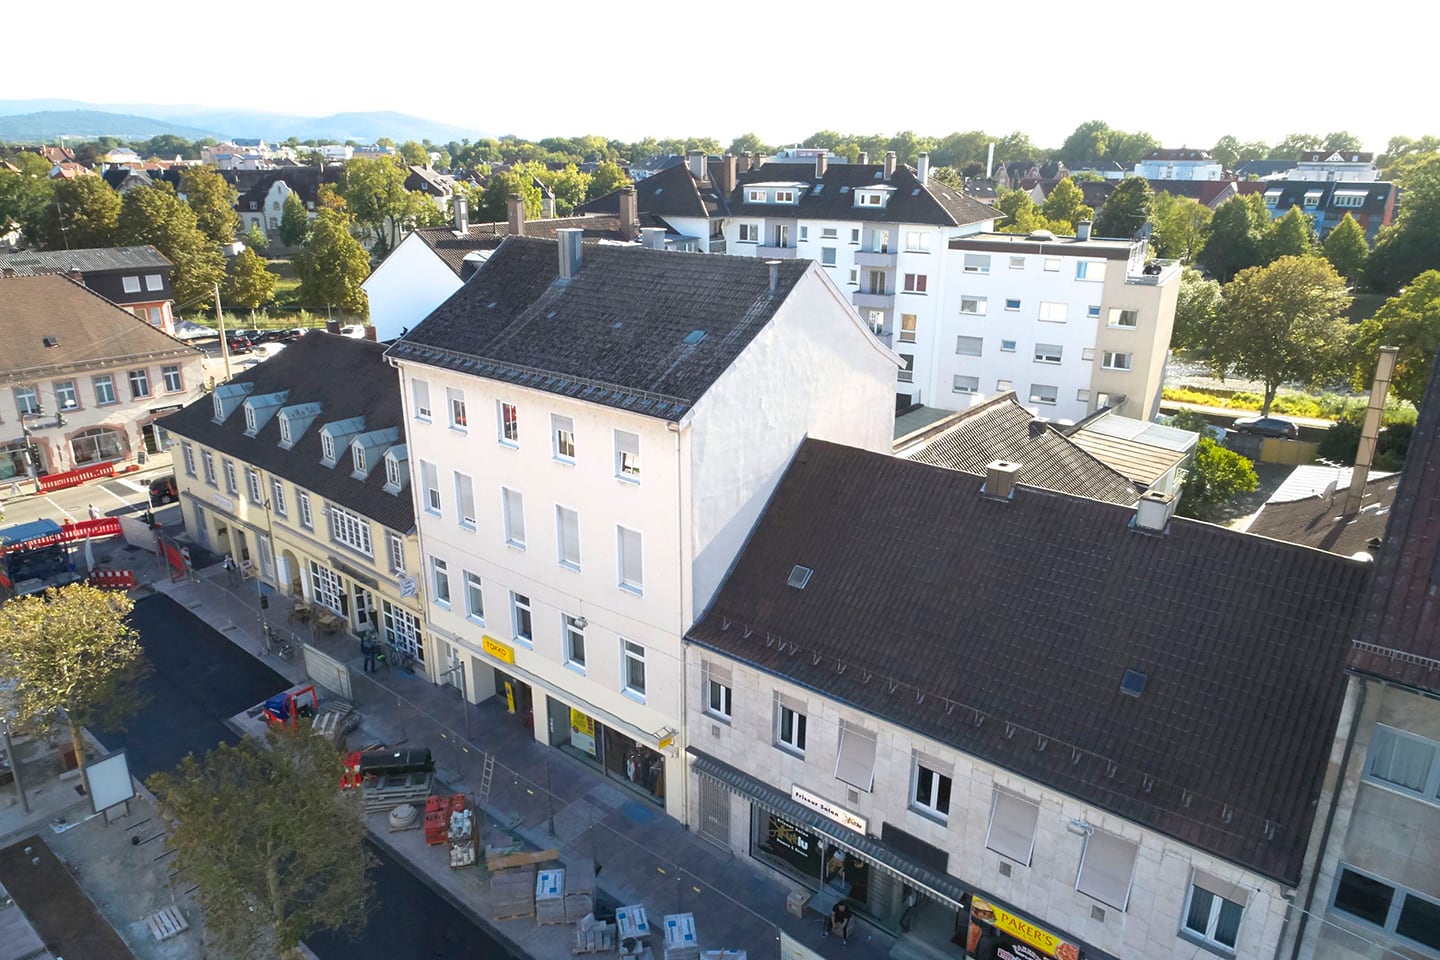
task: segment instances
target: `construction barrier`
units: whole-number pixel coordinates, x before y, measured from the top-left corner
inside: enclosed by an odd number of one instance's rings
[[[119,518],[111,517],[105,517],[92,520],[85,520],[77,522],[66,522],[62,527],[61,532],[18,542],[0,548],[0,555],[9,550],[25,549],[30,550],[65,543],[73,543],[91,539],[114,536],[121,534],[121,524]]]
[[[38,478],[38,484],[41,492],[47,492],[79,485],[94,479],[112,477],[116,474],[113,462],[60,473],[46,475]]]
[[[132,570],[97,570],[92,571],[89,576],[89,583],[93,586],[103,589],[112,589],[127,590],[134,589],[137,584]]]

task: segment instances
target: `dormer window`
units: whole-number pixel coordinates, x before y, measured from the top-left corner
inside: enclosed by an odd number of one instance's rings
[[[234,382],[217,387],[212,395],[213,411],[213,419],[215,423],[222,424],[240,403],[244,401],[252,392],[255,384],[247,382],[238,384]],[[247,428],[249,422],[247,418]]]
[[[282,416],[279,421],[279,428],[282,446],[287,448],[293,444],[289,418]]]
[[[355,435],[350,444],[353,466],[352,479],[367,480],[373,467],[400,437],[399,427],[394,427]]]
[[[322,456],[324,460],[329,462],[331,466],[336,459],[334,439],[327,433],[322,433],[321,437],[322,447]]]
[[[281,408],[276,415],[279,426],[280,439],[278,444],[282,449],[289,450],[293,448],[322,410],[321,404],[312,402],[293,405]]]
[[[404,489],[408,481],[407,458],[408,454],[406,445],[400,444],[391,447],[384,456],[386,482],[383,488],[386,493],[397,495]]]
[[[759,190],[753,189],[747,191],[747,202],[756,203],[767,203],[767,195],[765,190],[761,189]]]
[[[246,435],[253,437],[257,431],[256,422],[255,409],[247,403],[244,408],[246,424]]]
[[[365,429],[364,417],[355,417],[349,419],[328,423],[321,427],[322,465],[332,469],[337,466],[339,455],[338,451],[347,447],[353,439]]]
[[[399,461],[387,455],[386,460],[386,488],[399,488],[401,485],[401,474]]]
[[[854,195],[856,207],[872,207],[879,208],[887,205],[892,189],[883,187],[871,187],[856,190]]]
[[[777,190],[775,194],[774,203],[780,203],[793,204],[795,201],[795,193],[791,190]]]
[[[364,448],[358,442],[351,445],[352,455],[355,473],[359,474],[363,476],[367,473],[366,460]]]

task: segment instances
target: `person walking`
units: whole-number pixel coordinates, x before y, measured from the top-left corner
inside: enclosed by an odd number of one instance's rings
[[[232,556],[227,553],[223,562],[223,566],[226,573],[228,584],[232,589],[238,586],[237,568]]]
[[[361,639],[362,652],[364,657],[363,671],[369,673],[377,672],[378,668],[376,659],[378,650],[378,644],[367,639]]]
[[[90,520],[93,521],[99,519],[100,513],[93,503],[88,505],[88,515]]]

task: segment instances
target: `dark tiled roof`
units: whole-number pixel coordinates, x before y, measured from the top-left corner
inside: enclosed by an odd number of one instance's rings
[[[1346,556],[1351,556],[1369,551],[1371,541],[1383,539],[1398,485],[1398,478],[1394,475],[1366,482],[1359,513],[1347,518],[1340,515],[1347,487],[1340,486],[1334,497],[1316,495],[1296,501],[1267,503],[1246,528],[1249,533],[1300,544]]]
[[[202,353],[61,274],[43,275],[0,277],[0,360],[0,376],[19,377],[45,376],[45,370],[97,368],[142,360],[190,359]],[[57,344],[48,347],[43,343],[46,337],[54,337]]]
[[[1132,509],[1022,486],[1008,503],[984,498],[979,477],[809,439],[801,447],[712,607],[689,633],[691,639],[1201,849],[1292,885],[1298,880],[1342,697],[1344,655],[1368,573],[1366,564],[1177,517],[1161,537],[1129,528]],[[1138,699],[1120,694],[1121,676],[1133,668],[1148,678]],[[795,563],[815,570],[803,591],[785,584]]]
[[[529,237],[509,237],[461,289],[389,349],[392,356],[533,387],[677,421],[727,368],[769,320],[813,262],[785,261],[780,264],[778,291],[769,293],[769,266],[753,258],[673,253],[628,246],[584,245],[582,269],[567,283],[558,282],[557,243]],[[697,344],[684,342],[694,330],[705,333]]]
[[[664,169],[631,185],[636,190],[638,209],[641,213],[662,217],[680,217],[705,218],[722,213],[722,199],[715,190],[713,180],[698,184],[686,164],[682,163]],[[611,193],[580,205],[575,209],[578,214],[619,214],[619,189]]]
[[[380,450],[366,480],[352,478],[353,462],[347,449],[333,469],[323,466],[320,430],[325,424],[363,416],[366,432],[398,427],[402,432],[397,444],[405,444],[399,380],[384,358],[384,347],[372,342],[313,331],[269,359],[235,376],[230,383],[254,383],[252,397],[288,391],[285,406],[319,402],[321,412],[289,451],[280,448],[279,417],[272,417],[254,438],[245,436],[245,414],[239,406],[222,424],[213,423],[213,398],[208,395],[159,422],[165,429],[286,480],[397,531],[406,532],[415,526],[412,499],[408,488],[395,495],[384,492],[385,468]]]
[[[244,212],[251,212],[250,203],[263,204],[269,190],[274,183],[282,180],[308,204],[318,204],[318,189],[323,184],[340,184],[343,174],[343,167],[338,164],[322,168],[307,166],[289,166],[278,169],[264,170],[236,170],[220,171],[221,175],[233,185],[239,194],[235,209]],[[167,179],[172,171],[166,171]]]
[[[895,443],[897,455],[921,463],[983,475],[991,461],[1002,460],[1022,464],[1019,483],[1126,505],[1136,504],[1141,492],[1132,482],[1081,448],[1055,428],[1035,418],[1019,404],[1011,392],[925,427],[909,437],[899,438]]]
[[[1291,159],[1257,160],[1244,161],[1237,165],[1235,171],[1236,175],[1242,178],[1252,175],[1262,177],[1285,172],[1293,169],[1299,164],[1297,160]]]
[[[1440,694],[1440,361],[1432,365],[1431,375],[1376,563],[1375,581],[1364,611],[1364,618],[1350,662],[1353,669]]]
[[[1143,159],[1149,161],[1209,161],[1213,159],[1208,151],[1189,148],[1157,148],[1146,155]]]
[[[907,166],[899,166],[889,179],[883,177],[883,164],[831,164],[822,178],[816,179],[814,163],[770,162],[739,175],[739,184],[730,197],[729,206],[733,214],[760,217],[798,217],[844,221],[868,221],[959,226],[993,220],[997,217],[995,208],[965,195],[962,191],[934,179],[922,186],[915,172]],[[745,201],[745,185],[766,182],[797,182],[811,185],[793,205],[752,204]],[[854,189],[887,185],[895,190],[885,207],[860,207],[855,204]],[[824,185],[817,196],[814,185],[820,183]]]
[[[496,249],[509,233],[508,222],[470,224],[466,237],[459,237],[453,226],[419,228],[414,231],[452,271],[459,275],[466,256],[475,251]],[[585,231],[585,239],[622,242],[618,213],[614,216],[584,216],[526,221],[525,236],[554,239],[559,229],[579,228]],[[642,227],[665,227],[664,223],[657,218],[642,214],[640,218]]]
[[[1357,214],[1383,215],[1393,199],[1395,191],[1394,184],[1389,182],[1325,181],[1306,181],[1285,180],[1267,182],[1260,186],[1270,203],[1268,195],[1271,191],[1280,190],[1279,199],[1273,204],[1278,211],[1285,211],[1294,206],[1299,206],[1304,213],[1307,209],[1304,204],[1305,194],[1312,192],[1320,192],[1317,209],[1333,210],[1338,214],[1346,212]],[[1333,198],[1337,191],[1363,192],[1365,196],[1360,207],[1342,207],[1334,205]]]
[[[172,263],[151,245],[45,251],[24,251],[0,254],[0,272],[11,269],[18,275],[78,271],[82,273],[153,268],[172,269]]]

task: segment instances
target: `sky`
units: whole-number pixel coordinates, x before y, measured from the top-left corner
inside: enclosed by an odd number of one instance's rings
[[[0,34],[9,34],[2,99],[67,98],[102,103],[174,103],[312,116],[387,109],[474,128],[476,137],[513,133],[531,139],[592,133],[629,141],[647,136],[713,136],[724,145],[746,131],[774,144],[794,143],[821,129],[860,134],[912,131],[925,136],[980,128],[997,136],[1022,129],[1040,146],[1058,146],[1079,123],[1097,118],[1120,130],[1149,132],[1165,146],[1210,146],[1223,134],[1275,143],[1291,132],[1351,131],[1377,152],[1391,136],[1440,133],[1433,105],[1433,9],[1413,0],[1387,4],[1381,16],[1357,16],[1353,5],[1314,0],[1299,14],[1294,3],[1201,5],[1168,2],[1092,6],[1043,0],[998,6],[949,0],[902,4],[824,0],[721,4],[669,0],[641,6],[555,0],[406,8],[364,0],[340,4],[269,4],[251,8],[208,0],[192,0],[168,14],[117,16],[113,3],[70,0],[63,31],[46,3],[6,3]],[[25,35],[53,42],[13,42]]]

